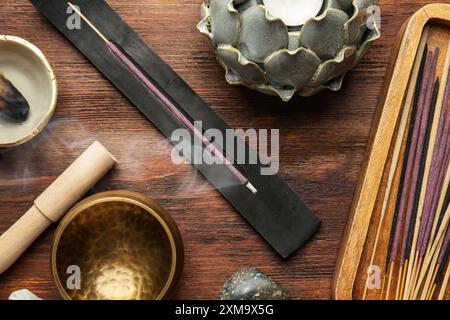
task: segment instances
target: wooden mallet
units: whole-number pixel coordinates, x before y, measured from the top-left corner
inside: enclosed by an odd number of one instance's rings
[[[114,157],[103,145],[98,142],[94,142],[88,149],[65,170],[34,202],[33,206],[12,226],[0,237],[0,274],[3,274],[50,225],[59,221],[70,208],[85,194],[114,166],[117,161]]]

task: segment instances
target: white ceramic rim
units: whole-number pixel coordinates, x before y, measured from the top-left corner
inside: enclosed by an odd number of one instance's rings
[[[55,112],[57,100],[58,90],[56,77],[52,68],[44,55],[41,50],[31,43],[24,39],[19,37],[7,35],[0,35],[0,41],[13,42],[22,46],[30,50],[42,63],[46,69],[49,74],[52,90],[52,95],[50,105],[48,110],[44,118],[29,134],[24,137],[17,140],[6,143],[0,144],[0,148],[11,147],[17,146],[25,143],[29,141],[38,135],[44,128],[48,123]]]

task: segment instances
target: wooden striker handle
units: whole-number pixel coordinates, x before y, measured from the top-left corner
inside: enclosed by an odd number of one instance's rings
[[[7,270],[39,236],[52,222],[56,222],[86,193],[115,165],[116,159],[99,142],[95,142],[77,159],[34,201],[34,205],[11,227],[0,238],[0,274]]]

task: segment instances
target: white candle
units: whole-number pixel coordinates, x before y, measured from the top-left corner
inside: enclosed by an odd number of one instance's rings
[[[318,15],[323,5],[324,0],[264,0],[264,4],[269,13],[273,16],[281,19],[286,25],[291,26],[300,26],[304,24],[307,20]]]

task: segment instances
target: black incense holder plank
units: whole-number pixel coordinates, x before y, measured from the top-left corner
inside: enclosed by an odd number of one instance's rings
[[[260,171],[264,166],[259,160],[257,165],[239,165],[239,169],[259,191],[255,196],[245,186],[237,183],[236,179],[224,165],[196,165],[196,167],[218,190],[248,222],[282,257],[287,258],[305,244],[318,228],[320,220],[278,176],[261,176]],[[185,114],[195,121],[202,121],[204,130],[211,128],[219,129],[224,135],[229,128],[223,120],[137,35],[104,0],[78,0],[71,3],[79,6],[82,11],[105,36],[119,45],[153,80],[161,88],[166,92]],[[66,0],[30,0],[33,5],[47,17],[85,56],[103,74],[169,139],[173,131],[184,127],[149,90],[122,64],[112,55],[103,42],[88,26],[82,23],[81,29],[68,30],[67,19],[71,16],[67,13],[68,5]],[[254,154],[255,151],[246,146],[246,154]],[[224,150],[225,146],[215,145],[220,150]]]

